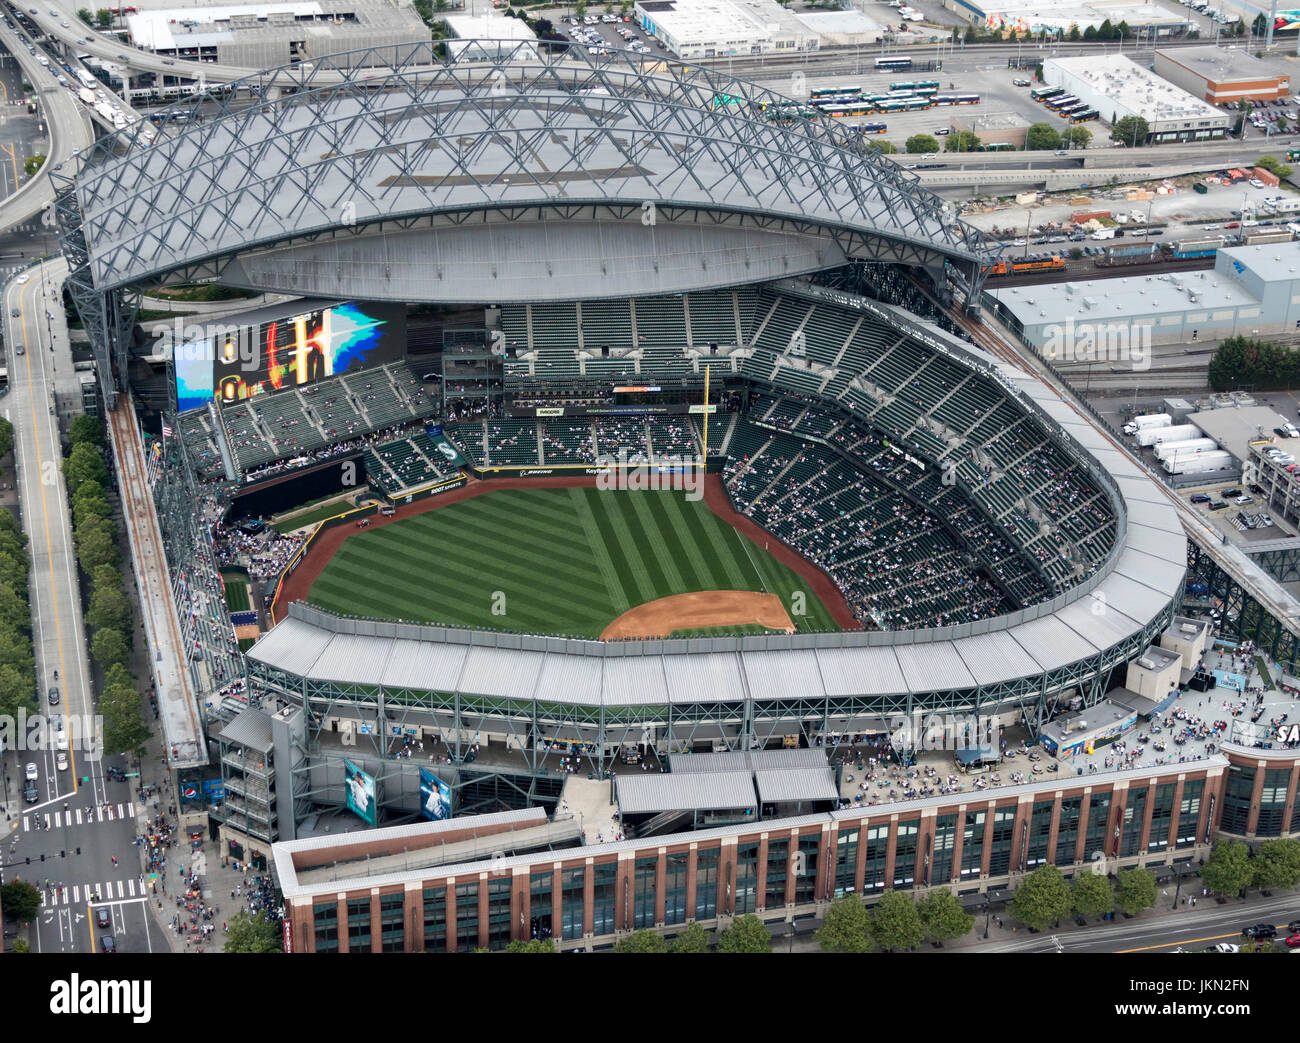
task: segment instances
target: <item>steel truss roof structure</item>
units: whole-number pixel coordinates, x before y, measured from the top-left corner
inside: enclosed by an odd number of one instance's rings
[[[59,179],[58,217],[72,266],[72,289],[103,358],[129,327],[134,309],[122,293],[145,283],[209,279],[289,292],[414,301],[488,301],[665,292],[758,281],[830,268],[849,259],[887,260],[927,267],[941,287],[944,264],[951,264],[975,301],[982,271],[1000,249],[954,216],[951,206],[919,186],[919,180],[826,119],[784,124],[764,118],[763,107],[791,99],[714,70],[620,52],[606,59],[514,41],[502,44],[492,60],[445,64],[429,44],[383,51],[391,69],[362,68],[357,51],[284,67],[171,107],[192,122],[163,124],[150,145],[140,124],[100,139],[84,156],[76,179]],[[251,92],[259,102],[236,108],[234,97]]]

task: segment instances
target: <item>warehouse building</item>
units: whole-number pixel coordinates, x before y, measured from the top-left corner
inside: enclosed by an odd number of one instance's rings
[[[1019,150],[1025,147],[1030,121],[1018,113],[1010,112],[983,113],[977,116],[967,112],[950,115],[949,125],[952,132],[971,131],[979,137],[981,144],[1010,144]]]
[[[489,13],[482,15],[448,15],[445,20],[453,37],[447,41],[448,50],[453,58],[459,61],[492,60],[502,53],[509,54],[516,50],[520,42],[537,40],[536,34],[522,18],[509,18],[502,15]]]
[[[1187,29],[1187,17],[1176,10],[1172,3],[1167,7],[1156,3],[1138,3],[1133,0],[1032,0],[1028,2],[1013,0],[944,0],[944,7],[983,29],[1038,33],[1044,31],[1066,33],[1076,26],[1081,33],[1089,27],[1098,28],[1108,20],[1115,25],[1125,21],[1134,32],[1154,33],[1157,38],[1181,35]]]
[[[819,33],[773,0],[639,0],[635,6],[635,21],[647,32],[665,45],[665,49],[681,59],[708,58],[718,56],[810,51],[819,50]]]
[[[1230,116],[1123,56],[1108,54],[1046,59],[1043,63],[1043,79],[1049,84],[1062,87],[1099,112],[1104,120],[1113,123],[1128,116],[1139,116],[1149,124],[1146,141],[1133,144],[1224,138],[1230,126]]]
[[[1256,57],[1244,47],[1205,46],[1155,51],[1154,73],[1212,105],[1241,100],[1269,101],[1286,97],[1290,92],[1289,74]]]
[[[429,42],[430,31],[409,2],[386,3],[379,0],[307,0],[293,2],[171,8],[143,11],[125,17],[130,44],[165,57],[249,68],[270,68],[346,51]],[[378,54],[372,61],[383,62]]]
[[[1060,361],[1144,365],[1152,345],[1217,341],[1234,335],[1269,336],[1292,333],[1300,328],[1300,242],[1219,249],[1214,270],[1177,272],[1031,286],[999,287],[986,291],[985,298],[1003,320],[1031,346]]]

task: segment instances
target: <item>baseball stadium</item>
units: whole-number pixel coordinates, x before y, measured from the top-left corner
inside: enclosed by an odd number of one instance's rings
[[[73,294],[95,346],[105,394],[120,439],[141,438],[185,661],[176,691],[202,708],[193,777],[219,777],[225,800],[209,810],[227,840],[303,868],[324,831],[368,830],[377,846],[466,823],[418,873],[452,880],[487,857],[472,823],[516,836],[511,851],[571,857],[597,840],[664,845],[779,827],[832,845],[843,816],[889,815],[890,806],[848,806],[830,751],[887,733],[891,716],[992,720],[1034,739],[1060,713],[1096,706],[1175,623],[1188,564],[1188,542],[1169,498],[1084,413],[980,331],[980,279],[998,251],[906,172],[840,127],[778,117],[788,98],[713,70],[625,53],[602,58],[504,41],[476,62],[445,61],[431,46],[396,49],[384,69],[348,54],[274,70],[177,106],[148,139],[129,128],[98,142],[57,199]],[[238,294],[228,311],[170,334],[151,304],[169,287],[211,283]],[[809,900],[865,885],[866,823],[852,874],[827,869]],[[590,926],[591,894],[566,939],[614,933]],[[313,890],[289,897],[310,934]]]

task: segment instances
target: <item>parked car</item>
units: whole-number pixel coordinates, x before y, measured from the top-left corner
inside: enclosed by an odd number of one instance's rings
[[[1191,503],[1208,503],[1211,501],[1211,497],[1206,494],[1193,494],[1190,498]]]

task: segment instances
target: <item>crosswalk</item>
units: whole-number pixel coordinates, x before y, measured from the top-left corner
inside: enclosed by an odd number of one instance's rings
[[[42,891],[42,907],[49,908],[66,905],[79,905],[91,902],[108,903],[147,896],[147,890],[143,877],[130,877],[125,879],[113,879],[100,883],[78,884]]]
[[[23,814],[22,819],[22,829],[25,833],[39,828],[46,829],[78,826],[98,822],[117,821],[132,816],[134,812],[130,804],[120,803],[96,806],[87,814],[84,808],[70,808],[66,813],[61,810]]]

